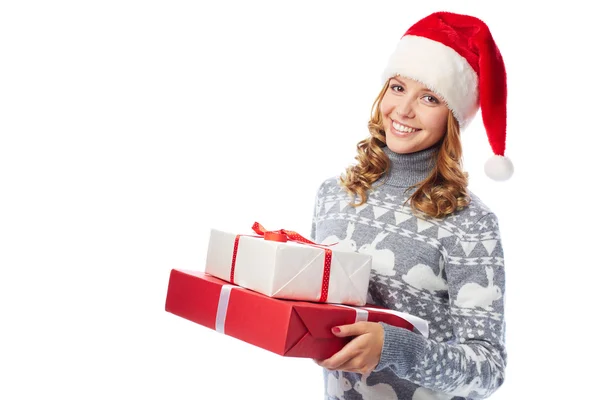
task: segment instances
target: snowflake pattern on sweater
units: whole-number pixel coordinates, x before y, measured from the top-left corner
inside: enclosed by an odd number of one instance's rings
[[[367,203],[357,207],[349,204],[350,198],[334,177],[322,183],[317,194],[311,237],[319,243],[339,243],[333,248],[370,254],[373,260],[368,302],[424,318],[431,325],[428,339],[416,333],[384,324],[385,336],[380,363],[369,376],[345,372],[324,370],[325,399],[476,399],[489,397],[503,382],[506,363],[504,309],[504,259],[497,218],[472,192],[469,206],[441,220],[414,213],[406,202],[409,194],[403,188],[385,185],[375,186],[369,193]]]

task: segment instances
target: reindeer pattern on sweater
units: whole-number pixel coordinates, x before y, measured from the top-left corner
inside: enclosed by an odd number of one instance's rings
[[[408,194],[398,188],[383,185],[371,190],[367,203],[357,207],[350,205],[351,199],[334,178],[324,181],[317,192],[311,236],[319,243],[337,243],[333,249],[372,255],[372,269],[368,301],[372,303],[415,315],[427,320],[431,326],[429,338],[384,324],[385,340],[380,365],[368,376],[338,371],[324,370],[325,399],[356,399],[457,399],[486,398],[500,386],[503,380],[506,357],[504,342],[504,259],[496,216],[472,192],[469,206],[444,219],[437,219],[413,212],[406,202]]]

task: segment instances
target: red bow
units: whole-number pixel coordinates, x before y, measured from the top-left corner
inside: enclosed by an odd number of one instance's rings
[[[288,240],[309,244],[316,245],[320,245],[305,238],[296,232],[282,229],[274,231],[267,231],[262,225],[257,222],[255,222],[251,228],[260,236],[264,236],[265,240],[271,240],[285,242]]]

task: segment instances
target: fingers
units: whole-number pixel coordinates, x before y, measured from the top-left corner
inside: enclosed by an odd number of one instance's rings
[[[344,337],[355,336],[352,340],[345,345],[340,351],[329,358],[325,360],[313,360],[319,365],[330,370],[336,370],[366,374],[370,373],[379,363],[383,342],[383,338],[384,334],[383,329],[378,323],[364,322],[360,322],[332,328],[332,333],[339,337]]]
[[[361,335],[348,342],[341,350],[328,359],[318,362],[319,365],[330,370],[346,370],[341,368],[344,366],[350,368],[346,371],[353,372],[349,369],[356,370],[363,369],[365,363],[364,361],[367,357],[370,349],[368,348],[369,342],[367,335]]]
[[[332,333],[337,336],[340,337],[356,336],[364,334],[369,332],[370,324],[374,324],[369,322],[362,321],[351,324],[338,326],[332,328]]]
[[[361,358],[357,357],[342,365],[337,369],[342,371],[358,373],[364,375],[369,375],[376,366],[371,366],[365,363]]]
[[[331,362],[328,360],[321,361],[315,360],[316,363],[321,366],[330,370],[334,370],[350,372],[359,373],[365,375],[370,374],[376,365],[372,365],[366,362],[363,357],[359,353],[359,355],[351,358],[345,362],[337,366],[333,367],[331,365],[335,365],[335,361]]]
[[[347,363],[360,353],[355,347],[356,347],[353,342],[349,342],[343,349],[338,352],[328,359],[320,361],[315,362],[322,367],[326,368],[330,370],[339,370],[339,367]]]

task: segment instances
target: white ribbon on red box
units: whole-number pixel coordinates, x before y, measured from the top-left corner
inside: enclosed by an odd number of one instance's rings
[[[357,312],[355,322],[364,321],[368,321],[368,311],[370,310],[387,313],[393,315],[397,316],[404,319],[412,324],[417,331],[422,335],[427,338],[429,333],[428,326],[428,322],[423,319],[410,314],[405,313],[393,310],[376,308],[372,307],[358,307],[346,305],[339,304],[335,304],[335,306],[345,307],[353,309]]]
[[[420,318],[407,313],[386,309],[382,309],[370,307],[360,307],[338,304],[329,304],[331,305],[353,309],[356,313],[355,322],[368,321],[368,316],[369,310],[388,313],[404,319],[411,323],[417,331],[427,338],[429,333],[428,328],[428,322]],[[236,285],[225,284],[221,288],[215,323],[215,330],[220,333],[224,333],[224,329],[231,289],[240,287]]]
[[[224,333],[224,329],[231,289],[237,286],[226,284],[222,286],[220,293],[219,301],[217,309],[215,326],[215,330],[220,333]]]

